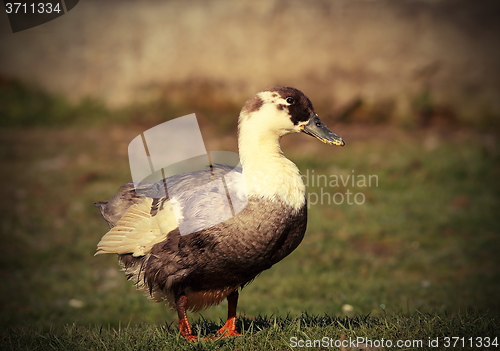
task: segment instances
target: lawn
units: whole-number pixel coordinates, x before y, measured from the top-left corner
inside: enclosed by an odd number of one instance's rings
[[[499,337],[500,285],[500,153],[497,134],[459,128],[414,130],[385,126],[336,125],[331,121],[325,121],[346,140],[345,148],[326,146],[304,135],[290,136],[283,139],[283,150],[300,168],[308,184],[310,205],[308,230],[303,243],[287,258],[261,275],[241,293],[238,311],[242,317],[238,325],[246,337],[189,344],[180,339],[176,329],[176,314],[166,307],[148,300],[125,279],[113,255],[93,256],[97,243],[108,227],[92,203],[110,198],[121,184],[130,180],[127,153],[127,144],[146,127],[135,124],[114,124],[17,128],[11,126],[0,131],[1,209],[0,301],[1,349],[137,350],[142,349],[219,349],[238,350],[291,349],[291,336],[303,340],[327,337],[338,340],[356,337],[429,340],[438,337],[442,348],[445,337]],[[224,303],[190,316],[201,335],[213,334],[227,313]],[[217,134],[206,122],[201,125],[208,149],[236,151],[235,128]]]

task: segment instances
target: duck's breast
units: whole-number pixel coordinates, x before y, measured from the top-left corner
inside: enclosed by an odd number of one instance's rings
[[[171,234],[167,240],[154,246],[146,268],[149,273],[149,279],[153,279],[158,283],[169,281],[172,288],[182,289],[187,288],[196,291],[210,290],[230,286],[238,287],[253,279],[258,274],[280,261],[294,250],[302,240],[305,232],[307,221],[306,205],[297,212],[282,203],[259,199],[249,198],[247,206],[239,213],[230,219],[204,230],[187,235]],[[176,273],[165,266],[172,268],[174,261],[177,268]]]

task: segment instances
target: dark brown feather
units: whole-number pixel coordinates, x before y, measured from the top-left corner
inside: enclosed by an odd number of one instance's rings
[[[186,292],[189,301],[189,292],[203,292],[224,290],[228,287],[240,287],[252,280],[260,273],[280,261],[294,250],[302,240],[306,229],[307,215],[306,205],[299,211],[293,210],[281,202],[274,202],[251,198],[247,207],[233,218],[203,231],[181,236],[178,230],[172,231],[164,241],[154,245],[151,253],[143,257],[134,257],[129,254],[120,256],[120,261],[127,270],[134,273],[128,277],[137,281],[150,295],[165,296],[182,291]],[[187,306],[197,311],[200,306]],[[213,304],[207,300],[207,305]]]

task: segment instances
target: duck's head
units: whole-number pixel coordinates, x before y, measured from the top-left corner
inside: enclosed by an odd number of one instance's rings
[[[312,136],[327,144],[345,146],[343,139],[328,129],[319,118],[315,111],[311,102],[306,95],[299,90],[291,87],[275,86],[262,91],[250,98],[244,105],[240,114],[239,127],[241,133],[243,129],[250,128],[255,132],[256,128],[262,131],[271,133],[280,137],[292,133],[302,132]]]

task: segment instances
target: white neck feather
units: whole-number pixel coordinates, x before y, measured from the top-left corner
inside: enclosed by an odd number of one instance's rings
[[[247,189],[248,196],[253,196],[275,201],[283,201],[296,210],[300,209],[305,203],[305,188],[298,167],[284,156],[281,150],[279,142],[281,136],[290,133],[290,130],[268,128],[262,117],[264,111],[260,110],[247,115],[240,116],[239,135],[239,152]],[[273,116],[267,116],[267,125],[271,121]]]

